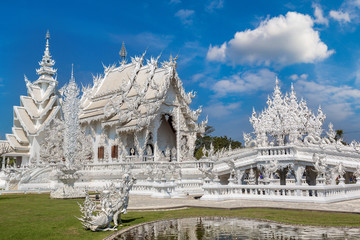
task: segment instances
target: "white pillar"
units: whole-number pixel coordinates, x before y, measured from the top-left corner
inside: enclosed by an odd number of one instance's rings
[[[2,170],[6,169],[5,168],[5,156],[2,156]]]
[[[160,157],[158,153],[159,152],[158,145],[158,130],[160,126],[160,123],[161,119],[159,119],[160,115],[154,119],[153,136],[153,140],[154,154],[154,161],[159,161]]]
[[[176,134],[177,132],[176,139],[177,151],[177,155],[176,158],[178,163],[180,160],[180,105],[178,105],[177,108],[177,130]]]
[[[304,173],[305,169],[305,166],[300,166],[302,165],[295,164],[294,167],[295,176],[296,180],[296,185],[302,185],[302,177]]]

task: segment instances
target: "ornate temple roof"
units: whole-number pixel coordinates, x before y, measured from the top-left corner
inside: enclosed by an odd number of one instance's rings
[[[131,58],[131,62],[127,63],[123,60],[119,66],[113,65],[105,68],[104,75],[94,77],[94,82],[92,87],[88,87],[83,90],[84,94],[81,100],[81,104],[82,112],[79,118],[81,122],[101,121],[103,126],[117,126],[117,132],[128,131],[137,131],[148,125],[152,119],[156,116],[162,104],[175,104],[166,100],[171,91],[176,97],[176,104],[179,105],[188,125],[192,131],[200,129],[196,122],[202,110],[193,111],[188,107],[195,95],[191,92],[186,94],[176,71],[176,58],[163,62],[159,68],[158,58],[151,58],[143,65],[145,53],[142,56]]]
[[[306,101],[302,99],[298,101],[292,84],[291,88],[291,92],[283,95],[279,86],[278,80],[276,78],[276,85],[272,97],[268,97],[267,108],[258,115],[254,109],[250,121],[254,129],[254,132],[256,136],[257,146],[264,146],[268,144],[273,145],[283,145],[287,143],[295,143],[303,139],[307,135],[317,138],[319,138],[323,131],[322,125],[326,117],[319,106],[317,115],[313,114],[307,106]]]
[[[46,38],[46,44],[44,54],[41,62],[39,62],[40,67],[37,71],[39,78],[32,83],[25,77],[25,81],[28,92],[28,96],[20,96],[21,106],[14,106],[14,126],[12,129],[12,134],[7,134],[6,137],[12,148],[16,151],[21,151],[22,154],[29,151],[29,136],[37,136],[55,117],[60,115],[60,108],[58,100],[58,95],[56,91],[57,81],[55,75],[57,70],[53,68],[55,61],[51,59],[49,48],[49,43],[50,35],[47,31]]]

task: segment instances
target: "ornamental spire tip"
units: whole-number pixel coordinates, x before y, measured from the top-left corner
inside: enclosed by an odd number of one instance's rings
[[[124,42],[123,40],[121,49],[119,53],[119,54],[122,59],[125,60],[125,59],[127,55],[127,53]]]
[[[74,64],[72,64],[71,77],[71,81],[74,81],[73,68]]]

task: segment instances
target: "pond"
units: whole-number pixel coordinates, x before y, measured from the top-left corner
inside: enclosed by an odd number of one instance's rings
[[[289,239],[340,239],[360,239],[360,228],[348,228],[326,227],[304,226],[282,224],[273,222],[235,218],[221,217],[199,217],[197,218],[190,218],[166,220],[148,223],[136,226],[131,229],[120,231],[115,239],[122,240],[144,239],[145,240],[181,239],[198,240],[219,239],[223,240],[230,239]]]

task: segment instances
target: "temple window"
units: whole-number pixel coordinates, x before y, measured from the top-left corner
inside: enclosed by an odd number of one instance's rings
[[[102,146],[100,147],[98,147],[98,159],[104,159],[104,147]]]
[[[134,148],[130,148],[130,156],[134,156],[135,154],[135,149]]]
[[[118,157],[118,145],[113,145],[111,149],[111,156],[114,160],[114,158],[117,159]]]

